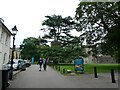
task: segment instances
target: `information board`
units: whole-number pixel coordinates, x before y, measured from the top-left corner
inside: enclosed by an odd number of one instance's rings
[[[83,71],[84,69],[84,62],[83,58],[79,58],[74,60],[75,71]]]

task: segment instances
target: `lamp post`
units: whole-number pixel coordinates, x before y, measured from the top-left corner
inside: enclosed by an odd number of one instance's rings
[[[15,25],[12,29],[13,41],[13,47],[12,51],[11,64],[10,70],[9,79],[12,80],[13,78],[13,61],[14,57],[15,45],[14,46],[15,38],[16,33],[17,35],[17,31],[18,31],[16,26]]]

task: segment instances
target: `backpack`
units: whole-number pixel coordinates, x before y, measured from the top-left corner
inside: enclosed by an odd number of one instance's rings
[[[41,60],[38,62],[43,63],[43,61]]]

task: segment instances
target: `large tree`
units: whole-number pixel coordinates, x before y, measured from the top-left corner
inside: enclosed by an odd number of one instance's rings
[[[21,57],[24,59],[32,59],[30,58],[35,57],[35,59],[36,59],[40,58],[38,56],[37,49],[38,44],[39,46],[39,39],[33,37],[29,37],[29,38],[24,39],[23,43],[20,45],[21,53]]]
[[[49,31],[47,32],[49,33],[42,37],[45,39],[53,39],[52,43],[51,41],[51,46],[49,52],[51,53],[50,58],[56,62],[68,62],[80,56],[80,55],[82,56],[86,56],[86,53],[85,53],[83,48],[81,46],[79,37],[75,36],[74,37],[71,33],[72,30],[76,30],[75,28],[76,24],[75,20],[71,17],[70,16],[66,17],[63,18],[61,15],[54,15],[50,16],[46,16],[46,20],[43,21],[42,25],[47,27],[40,29],[45,31],[45,32]]]
[[[60,15],[53,15],[49,16],[45,16],[46,18],[47,19],[43,21],[42,25],[47,27],[44,28],[40,30],[44,30],[45,32],[48,31],[48,34],[44,35],[43,39],[44,38],[45,39],[52,39],[56,42],[65,43],[63,39],[65,38],[69,38],[69,39],[73,37],[70,33],[71,30],[74,30],[75,22],[72,17],[68,16],[69,17],[64,17],[64,18]]]
[[[86,2],[81,2],[76,10],[76,20],[77,20],[79,24],[77,25],[78,27],[78,31],[80,31],[82,32],[81,37],[80,35],[81,40],[85,40],[87,43],[87,45],[92,46],[94,49],[95,51],[96,47],[101,46],[101,50],[104,51],[104,54],[111,54],[109,55],[113,56],[117,57],[115,58],[120,60],[120,40],[119,42],[120,34],[120,28],[119,30],[120,24],[120,2]]]

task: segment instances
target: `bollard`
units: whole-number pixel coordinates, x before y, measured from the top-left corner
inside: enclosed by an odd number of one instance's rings
[[[59,67],[59,72],[60,70],[60,65]]]
[[[65,69],[63,69],[63,73],[65,73]]]
[[[115,69],[111,69],[111,77],[112,83],[116,83],[115,79],[114,70]]]
[[[57,66],[55,66],[56,71],[57,70]]]
[[[58,66],[56,66],[56,71],[58,68]]]
[[[94,69],[94,74],[95,78],[98,78],[97,74],[97,70],[95,66]]]

